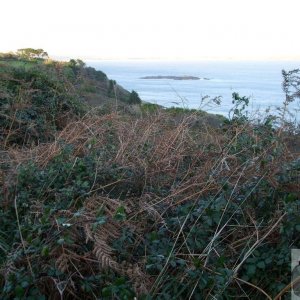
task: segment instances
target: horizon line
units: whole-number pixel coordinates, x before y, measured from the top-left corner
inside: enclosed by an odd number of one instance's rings
[[[81,59],[85,61],[184,61],[224,61],[300,61],[300,56],[284,56],[262,57],[106,57],[84,56],[85,55],[80,56],[54,55],[49,56],[55,59],[61,59],[63,60],[75,58]]]

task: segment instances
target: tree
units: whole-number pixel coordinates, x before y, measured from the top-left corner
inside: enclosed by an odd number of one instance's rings
[[[24,59],[26,59],[30,60],[40,58],[38,59],[43,59],[48,58],[48,53],[46,52],[42,49],[24,48],[17,50],[17,55]]]
[[[70,67],[74,69],[78,68],[82,68],[85,67],[85,64],[82,60],[78,59],[74,60],[76,59],[70,59],[69,63],[68,63]]]
[[[141,104],[141,100],[138,94],[138,93],[133,90],[132,91],[130,94],[128,102],[130,104]]]

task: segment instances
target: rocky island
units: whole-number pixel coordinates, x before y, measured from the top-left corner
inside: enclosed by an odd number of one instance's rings
[[[139,78],[141,79],[164,79],[181,80],[200,80],[201,78],[193,76],[164,76],[159,75],[155,76],[147,76]]]

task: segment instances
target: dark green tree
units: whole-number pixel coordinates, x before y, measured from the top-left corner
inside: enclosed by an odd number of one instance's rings
[[[68,63],[70,67],[74,69],[75,68],[81,68],[85,67],[85,64],[82,60],[78,59],[74,60],[76,59],[70,59],[69,63]]]
[[[137,92],[133,90],[132,91],[130,94],[128,102],[130,104],[141,104],[141,100]]]

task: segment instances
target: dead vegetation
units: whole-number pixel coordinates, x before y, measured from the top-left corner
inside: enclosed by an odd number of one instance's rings
[[[202,291],[203,296],[222,294],[227,290],[239,294],[246,290],[252,294],[271,293],[266,288],[270,283],[261,281],[257,284],[242,278],[244,264],[261,245],[274,248],[282,244],[282,234],[279,230],[287,220],[287,213],[284,206],[285,196],[291,194],[299,200],[299,174],[296,170],[286,182],[279,179],[284,168],[297,160],[298,153],[291,152],[276,130],[270,129],[270,140],[259,150],[252,146],[265,142],[266,135],[249,122],[242,125],[230,124],[218,129],[205,127],[197,128],[191,127],[192,116],[187,116],[175,127],[167,113],[159,112],[143,118],[132,118],[113,113],[99,116],[94,113],[88,113],[79,120],[70,119],[64,128],[56,132],[53,141],[25,147],[3,145],[0,164],[6,168],[1,177],[3,193],[1,213],[6,215],[11,210],[20,218],[13,243],[3,247],[6,258],[1,267],[2,286],[5,290],[12,274],[23,268],[23,272],[33,279],[23,290],[25,296],[34,287],[51,299],[71,299],[78,298],[79,283],[91,275],[110,274],[126,278],[136,295],[151,295],[163,298],[160,293],[170,280],[167,274],[173,274],[176,284],[189,286],[179,298],[193,298],[198,289],[200,277],[195,280],[188,279],[189,273],[201,270],[215,277],[218,273],[218,268],[231,270],[221,290],[214,285]],[[71,194],[72,200],[61,208],[59,202],[61,189],[72,185],[79,171],[76,166],[86,158],[93,159],[93,173],[83,175],[88,184],[84,192]],[[164,230],[170,249],[160,249],[159,253],[168,250],[160,270],[149,272],[149,245],[149,233]],[[18,186],[20,169],[25,165],[24,177],[34,163],[37,174],[51,168],[53,174],[43,184],[38,196],[33,194],[28,199],[28,208],[24,209],[20,193],[35,188],[36,183],[26,180],[22,187]],[[53,183],[60,174],[59,164],[69,164],[69,178],[63,179],[62,187],[55,190]],[[203,240],[196,246],[191,244],[195,230],[203,231]],[[224,265],[217,267],[209,258],[224,257]],[[40,239],[40,253],[30,250],[35,239]],[[91,295],[84,293],[87,299],[96,297],[93,281]],[[122,239],[123,248],[115,249],[114,242]],[[50,268],[55,268],[60,275],[49,275]],[[115,281],[107,275],[106,284],[113,285]],[[181,261],[185,267],[176,269],[176,260]],[[73,148],[67,155],[63,154],[68,145]],[[129,244],[124,229],[131,233]],[[179,210],[186,205],[189,209],[184,213]],[[31,233],[22,230],[30,224]],[[46,230],[38,233],[43,222]],[[64,157],[60,163],[56,161],[58,157]],[[199,262],[201,268],[195,266],[195,261]],[[262,210],[256,210],[259,202]],[[47,212],[50,204],[53,212]],[[14,295],[13,290],[5,295]],[[261,201],[273,201],[268,204]],[[278,195],[285,195],[282,199]]]

